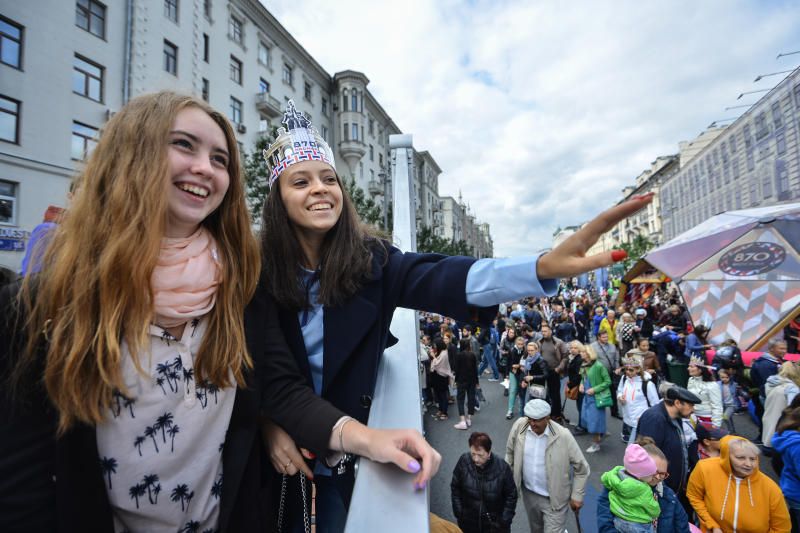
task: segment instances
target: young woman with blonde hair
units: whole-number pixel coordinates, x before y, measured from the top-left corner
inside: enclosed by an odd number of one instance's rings
[[[605,367],[598,361],[596,352],[590,347],[584,347],[581,356],[583,361],[581,370],[582,380],[579,391],[584,394],[580,420],[583,428],[593,436],[593,443],[586,449],[586,453],[595,453],[600,451],[600,443],[606,432],[606,407],[612,406],[611,393],[611,379]]]
[[[321,426],[307,445],[322,454],[339,448],[332,426],[344,414],[314,395],[302,382],[279,328],[274,307],[265,307],[266,320],[258,322],[258,344],[245,337],[244,309],[255,290],[260,274],[259,246],[252,233],[244,195],[236,138],[226,118],[199,99],[166,91],[132,99],[107,124],[81,175],[81,186],[42,257],[40,271],[0,292],[0,370],[5,388],[0,400],[0,531],[174,531],[179,530],[252,531],[269,529],[260,462],[264,453],[257,416],[262,409],[279,416],[283,404],[295,406],[299,440],[310,433],[307,426]],[[262,392],[273,387],[282,390],[281,402]],[[350,441],[365,432],[354,426]]]

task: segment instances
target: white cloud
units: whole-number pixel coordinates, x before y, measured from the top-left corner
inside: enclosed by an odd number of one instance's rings
[[[658,156],[677,152],[677,142],[695,137],[711,121],[733,115],[723,107],[756,100],[735,101],[740,92],[768,87],[781,79],[775,76],[753,85],[755,75],[796,67],[800,54],[775,61],[777,53],[799,50],[800,7],[793,2],[713,1],[639,2],[635,1],[563,2],[416,0],[406,2],[279,0],[264,4],[330,74],[347,69],[363,71],[371,81],[369,88],[403,132],[413,133],[416,149],[430,151],[441,167],[440,194],[456,196],[460,190],[479,220],[491,223],[496,255],[522,255],[549,245],[554,227],[580,223],[614,203],[628,184]]]

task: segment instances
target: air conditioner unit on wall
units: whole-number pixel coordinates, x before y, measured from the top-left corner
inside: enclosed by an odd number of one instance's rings
[[[245,125],[240,123],[240,124],[237,125],[237,130],[238,132],[243,134],[246,133],[246,127]]]

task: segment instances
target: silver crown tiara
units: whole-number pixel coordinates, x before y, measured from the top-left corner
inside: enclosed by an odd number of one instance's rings
[[[285,110],[282,122],[287,128],[279,128],[274,142],[266,149],[262,153],[270,173],[269,182],[271,187],[284,170],[295,163],[305,161],[322,161],[330,165],[335,169],[334,157],[331,148],[312,125],[309,119],[296,109],[294,102],[290,99]]]

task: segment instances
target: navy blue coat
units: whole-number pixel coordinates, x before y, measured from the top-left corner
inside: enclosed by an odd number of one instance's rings
[[[433,254],[402,253],[392,246],[384,265],[381,257],[376,256],[373,262],[372,279],[366,282],[359,292],[342,305],[324,308],[323,322],[324,332],[323,348],[324,354],[322,396],[339,409],[366,424],[373,396],[379,359],[386,348],[395,344],[398,340],[390,334],[389,328],[394,311],[398,307],[430,311],[465,322],[489,324],[496,314],[498,307],[476,308],[468,305],[466,299],[466,276],[476,258]],[[281,329],[302,373],[306,376],[309,387],[313,387],[306,349],[296,311],[279,307]]]
[[[663,494],[658,500],[661,510],[657,524],[656,533],[689,533],[688,517],[674,491],[667,486],[663,484]],[[604,489],[602,493],[598,498],[596,510],[598,533],[617,533],[613,523],[614,516],[611,512],[608,496],[608,489]]]
[[[679,493],[686,487],[687,473],[684,463],[683,447],[685,446],[682,433],[672,422],[663,402],[659,403],[647,409],[641,416],[638,423],[637,436],[648,436],[652,438],[657,446],[665,455],[669,464],[668,468],[669,476],[665,482],[672,490]]]

